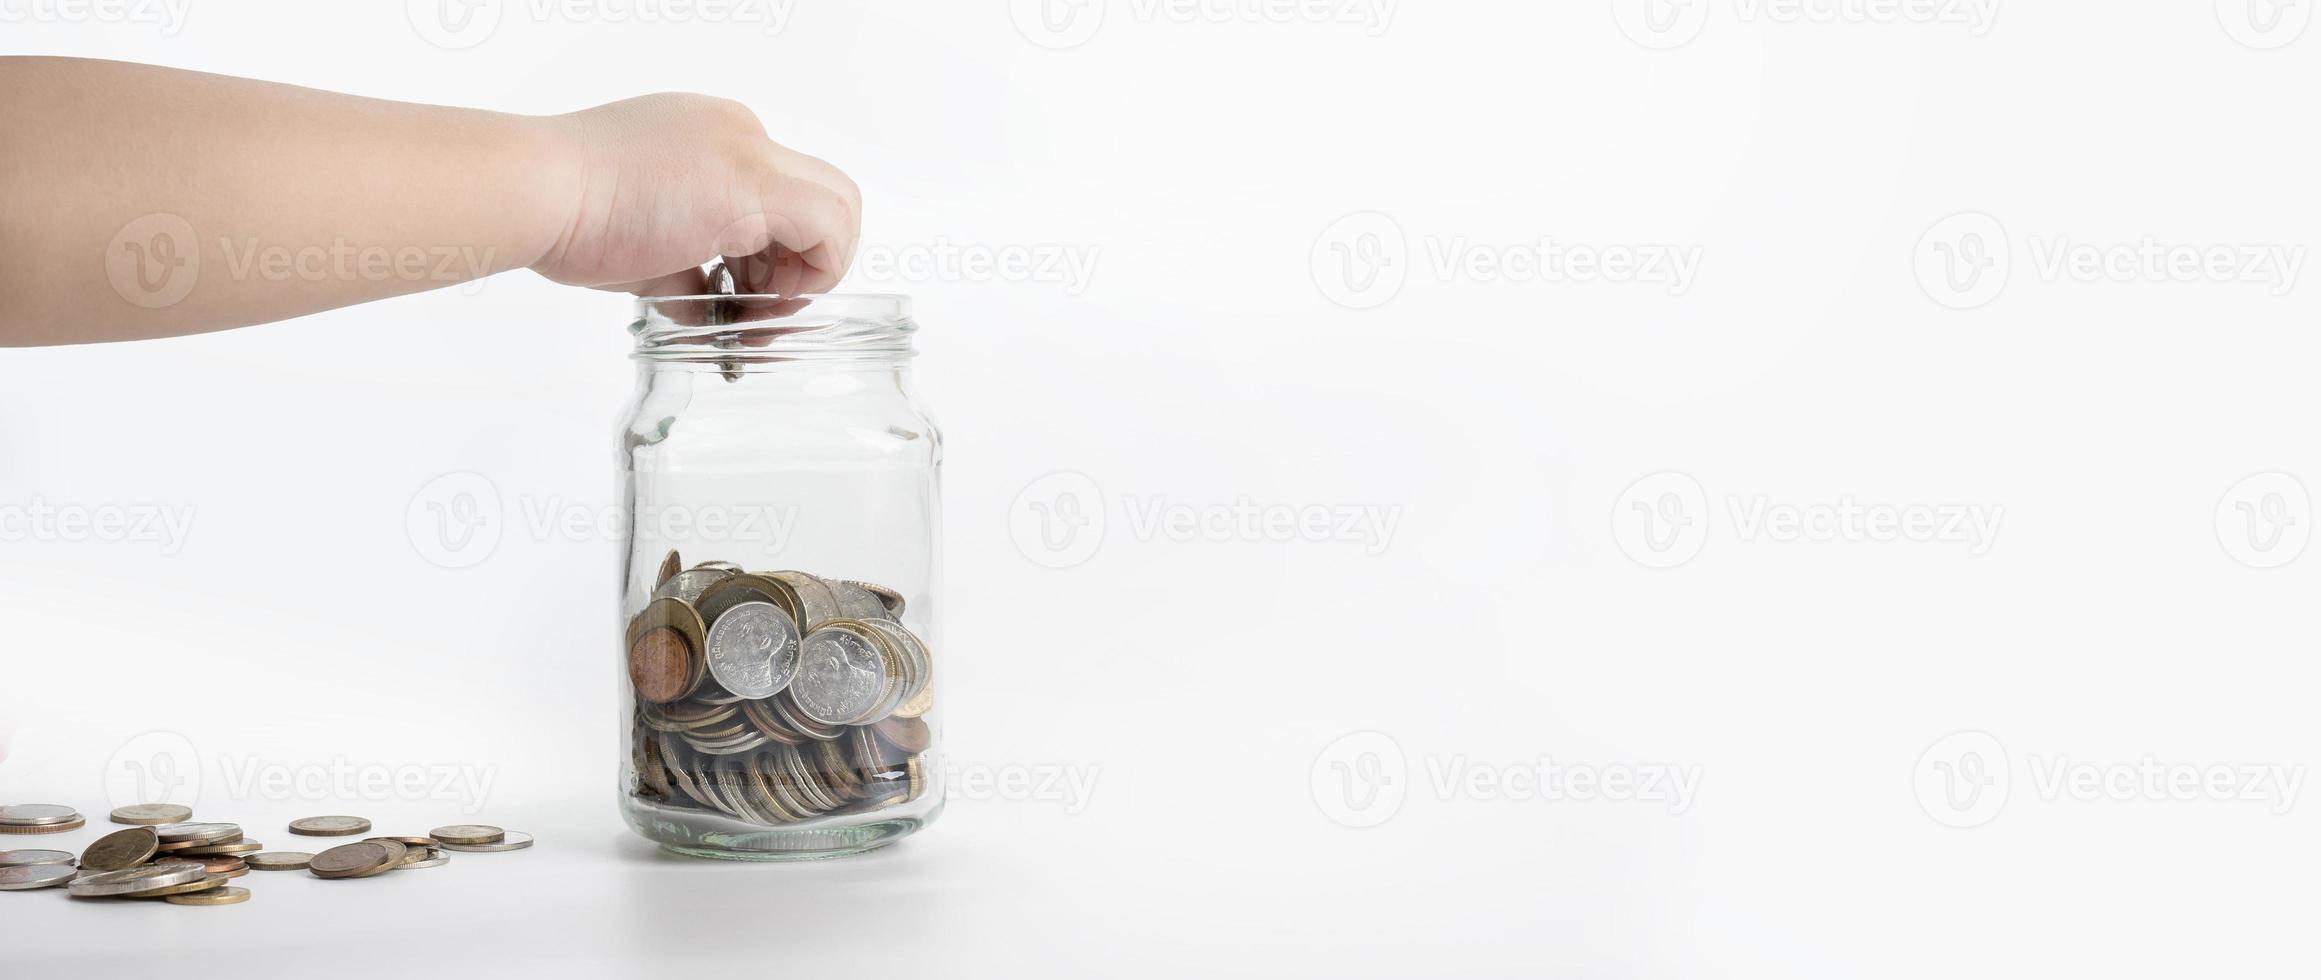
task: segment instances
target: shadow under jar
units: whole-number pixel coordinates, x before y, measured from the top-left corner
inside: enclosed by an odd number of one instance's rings
[[[622,428],[623,503],[628,516],[620,646],[623,731],[620,806],[629,827],[673,852],[726,859],[789,860],[842,856],[889,844],[931,821],[942,807],[934,690],[939,544],[939,433],[910,390],[913,324],[905,297],[863,295],[792,297],[721,295],[642,298],[634,325],[639,382]]]

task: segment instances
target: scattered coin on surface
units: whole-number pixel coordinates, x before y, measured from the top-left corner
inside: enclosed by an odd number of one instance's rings
[[[457,844],[446,841],[439,846],[445,850],[468,852],[500,852],[528,848],[535,842],[531,835],[520,832],[509,831],[505,833],[503,838],[495,842],[483,844]]]
[[[250,869],[266,871],[275,870],[300,870],[308,867],[314,855],[308,852],[286,851],[261,851],[244,856],[243,860]]]
[[[168,896],[209,890],[223,886],[230,876],[222,874],[211,873],[198,880],[175,885],[160,886],[150,889],[129,893],[121,897],[132,898],[159,898]]]
[[[68,887],[71,894],[84,897],[118,896],[161,887],[199,881],[208,875],[201,864],[182,862],[166,862],[86,875],[72,880]]]
[[[77,865],[77,857],[72,852],[47,849],[18,849],[12,850],[0,851],[0,867],[59,864],[70,866]]]
[[[288,829],[293,834],[308,836],[347,836],[369,832],[372,825],[368,819],[352,816],[333,815],[302,818],[290,822]]]
[[[55,886],[70,882],[78,875],[78,870],[70,865],[56,864],[39,864],[0,867],[0,890],[28,890]]]
[[[166,896],[163,900],[171,904],[193,906],[218,906],[238,904],[248,900],[251,894],[246,888],[226,886],[185,894],[174,894]]]
[[[449,844],[478,845],[489,844],[501,841],[506,834],[502,828],[488,825],[467,824],[437,827],[429,835],[436,841]]]
[[[79,866],[87,871],[115,871],[143,864],[154,857],[161,841],[150,827],[134,827],[105,835],[90,845],[81,855]]]
[[[119,807],[110,812],[109,818],[113,823],[149,826],[189,821],[192,816],[192,809],[183,805],[160,803],[147,803]]]
[[[0,807],[0,825],[15,826],[46,826],[81,820],[80,814],[71,807],[53,804],[14,804]]]
[[[404,854],[402,846],[391,842],[364,841],[332,847],[315,855],[309,861],[309,872],[320,878],[338,878],[361,877],[391,868],[400,862]]]

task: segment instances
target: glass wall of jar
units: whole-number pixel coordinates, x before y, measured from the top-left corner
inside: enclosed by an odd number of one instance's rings
[[[628,525],[619,652],[623,736],[619,788],[621,812],[633,830],[673,851],[707,857],[770,860],[834,857],[888,844],[933,820],[943,801],[936,707],[940,435],[910,389],[913,323],[906,298],[891,296],[741,296],[647,297],[632,324],[639,382],[622,427],[620,455]]]

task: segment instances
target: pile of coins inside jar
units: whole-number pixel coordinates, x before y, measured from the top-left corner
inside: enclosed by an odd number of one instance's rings
[[[450,863],[445,851],[509,851],[531,846],[531,836],[481,824],[457,824],[436,828],[427,836],[372,837],[317,852],[266,850],[262,843],[246,838],[240,825],[224,822],[193,822],[191,808],[173,804],[137,804],[114,809],[109,819],[130,828],[106,834],[79,853],[50,849],[0,850],[0,890],[34,890],[60,886],[76,898],[149,898],[186,906],[216,906],[246,903],[251,891],[224,883],[254,871],[308,870],[317,879],[373,877],[389,871],[434,868]],[[0,834],[62,833],[85,825],[85,819],[71,807],[53,804],[0,805]],[[300,836],[341,837],[368,833],[371,821],[355,816],[317,816],[290,821],[288,831]]]
[[[918,798],[923,791],[922,754],[929,749],[932,663],[927,646],[900,622],[905,600],[894,590],[866,582],[826,579],[798,571],[751,573],[729,562],[707,562],[686,568],[673,550],[660,566],[652,599],[629,623],[626,640],[635,707],[632,750],[636,797],[660,805],[713,811],[746,822],[771,826],[884,808]]]

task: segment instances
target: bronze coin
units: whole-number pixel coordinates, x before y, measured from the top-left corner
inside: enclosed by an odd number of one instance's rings
[[[43,834],[63,832],[78,829],[85,825],[85,818],[75,818],[66,822],[46,825],[22,825],[0,824],[0,833],[17,834]]]
[[[78,866],[87,871],[114,871],[136,866],[151,860],[156,854],[160,841],[150,828],[141,826],[108,834],[91,844],[81,856]]]
[[[879,721],[872,726],[881,738],[906,754],[916,754],[924,751],[931,745],[931,729],[922,719],[890,717]]]
[[[333,847],[313,856],[308,866],[311,873],[321,878],[340,878],[360,876],[389,868],[401,862],[405,850],[401,845],[390,842],[363,841]]]
[[[238,877],[249,869],[246,860],[237,855],[216,855],[189,859],[201,863],[208,874]]]
[[[682,633],[674,627],[664,626],[648,631],[631,645],[629,653],[629,673],[639,697],[652,702],[668,702],[684,696],[693,676],[693,652]]]

